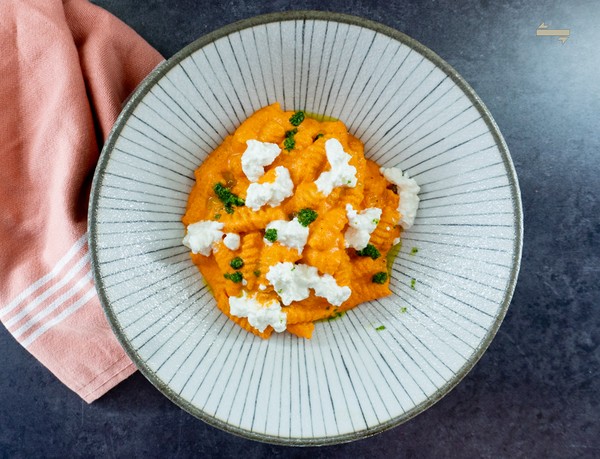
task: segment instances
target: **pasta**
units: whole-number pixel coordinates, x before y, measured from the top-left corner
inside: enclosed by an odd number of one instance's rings
[[[186,211],[181,220],[188,227],[184,244],[192,250],[192,259],[213,291],[219,309],[242,328],[263,338],[284,330],[303,338],[311,338],[317,321],[334,317],[358,304],[391,294],[386,266],[386,255],[399,240],[402,219],[398,186],[408,183],[418,191],[416,183],[400,170],[386,169],[386,176],[394,178],[394,183],[385,178],[377,164],[365,158],[362,143],[350,134],[341,121],[319,121],[299,112],[283,111],[277,103],[259,110],[239,126],[195,171],[196,182],[190,194]]]

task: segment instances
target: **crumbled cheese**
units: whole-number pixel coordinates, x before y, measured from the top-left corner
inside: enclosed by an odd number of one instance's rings
[[[392,243],[394,246],[400,243],[401,241],[402,240],[398,237],[394,239]]]
[[[411,179],[407,172],[403,173],[401,169],[397,168],[385,168],[383,167],[379,169],[386,179],[398,187],[399,195],[399,201],[398,210],[400,214],[400,219],[398,223],[405,229],[412,227],[420,201],[418,195],[420,188],[414,179]]]
[[[182,242],[188,248],[195,254],[199,253],[205,256],[209,256],[211,253],[214,245],[222,239],[223,235],[223,223],[210,220],[208,221],[201,221],[187,225],[187,233]]]
[[[262,303],[257,300],[255,295],[251,297],[248,296],[246,291],[243,291],[241,297],[229,297],[230,314],[237,317],[247,317],[249,324],[260,332],[263,332],[268,326],[272,326],[275,331],[279,333],[286,330],[287,322],[287,314],[282,312],[280,303],[276,300],[272,300],[266,303]]]
[[[239,249],[240,245],[240,237],[238,234],[234,233],[226,233],[224,238],[223,241],[224,245],[229,249],[233,251]]]
[[[318,190],[327,197],[335,187],[344,186],[354,188],[357,183],[357,171],[354,166],[348,165],[352,156],[344,152],[342,144],[336,138],[332,138],[325,141],[326,156],[331,167],[330,171],[322,172],[315,182]]]
[[[294,185],[291,179],[288,169],[282,166],[277,166],[275,170],[276,177],[274,182],[258,183],[252,183],[248,186],[245,205],[256,211],[260,209],[263,205],[268,204],[272,207],[276,207],[285,199],[293,194],[293,189]]]
[[[351,296],[351,289],[346,286],[340,287],[332,276],[328,274],[320,276],[316,267],[304,264],[294,264],[290,262],[279,262],[269,268],[266,278],[270,282],[281,299],[283,304],[287,306],[294,301],[300,301],[309,297],[309,289],[312,288],[317,296],[325,298],[331,304],[335,306],[339,306]]]
[[[280,148],[277,144],[262,142],[255,140],[246,140],[247,147],[242,155],[241,160],[242,169],[244,173],[251,182],[257,182],[264,174],[264,167],[273,163],[273,162],[281,152]]]
[[[359,212],[356,211],[351,204],[346,204],[346,210],[349,226],[345,233],[345,246],[354,248],[357,250],[361,250],[365,248],[369,241],[371,233],[374,231],[378,224],[381,216],[382,210],[378,208],[368,208]]]
[[[342,287],[338,286],[334,277],[329,274],[325,274],[314,280],[316,281],[311,285],[316,296],[324,298],[331,304],[335,306],[339,306],[348,299],[351,293],[351,289],[348,287]]]
[[[260,291],[264,291],[266,290],[266,286],[263,284],[259,284],[258,288]]]
[[[309,284],[316,273],[316,268],[305,265],[296,265],[290,262],[280,262],[270,267],[266,276],[267,280],[271,283],[281,299],[284,305],[289,305],[293,301],[300,301],[309,297]]]
[[[298,253],[301,254],[309,236],[309,229],[299,223],[298,219],[294,218],[292,221],[276,220],[271,222],[266,226],[265,230],[273,229],[277,230],[277,242],[288,247],[297,249]],[[270,246],[272,243],[268,241],[264,242]]]

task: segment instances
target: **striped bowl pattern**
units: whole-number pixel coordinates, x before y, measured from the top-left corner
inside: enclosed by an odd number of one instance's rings
[[[268,442],[301,445],[329,444],[358,439],[402,423],[440,399],[469,371],[488,346],[506,312],[515,284],[521,256],[522,225],[521,202],[516,175],[506,146],[489,112],[465,81],[432,51],[397,31],[363,19],[331,13],[295,12],[258,17],[234,24],[196,41],[157,68],[136,91],[118,120],[103,151],[94,181],[90,211],[90,246],[97,289],[115,333],[141,371],[170,399],[204,421],[233,433]],[[337,320],[318,323],[312,341],[281,333],[266,342],[242,330],[217,310],[214,299],[181,243],[185,230],[180,221],[194,180],[193,171],[216,146],[255,110],[278,100],[286,110],[300,109],[341,119],[365,144],[366,155],[384,166],[399,166],[421,184],[421,203],[415,226],[403,235],[402,250],[395,261],[391,277],[392,296],[362,305]]]

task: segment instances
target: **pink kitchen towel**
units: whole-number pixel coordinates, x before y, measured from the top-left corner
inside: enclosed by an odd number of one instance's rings
[[[164,58],[125,24],[104,10],[84,0],[0,0],[0,319],[16,340],[71,389],[88,402],[93,401],[134,372],[135,368],[113,335],[102,310],[93,284],[87,244],[87,210],[91,181],[101,148],[126,99],[144,77]]]

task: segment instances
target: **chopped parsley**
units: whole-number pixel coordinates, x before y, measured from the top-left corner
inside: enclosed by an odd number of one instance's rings
[[[319,133],[314,139],[313,141],[315,141],[324,136],[324,134],[323,133]]]
[[[342,311],[341,312],[336,310],[327,320],[330,321],[335,320],[342,317],[345,313],[346,312]]]
[[[258,270],[254,270],[253,273],[256,277],[260,277],[261,273],[261,271],[257,269]]]
[[[400,311],[401,313],[405,313],[407,312],[407,308],[405,306],[401,308]]]
[[[411,289],[415,290],[416,279],[414,278],[411,279],[411,283],[410,285]]]
[[[376,331],[381,331],[386,329],[387,328],[383,325],[381,325],[375,328]]]
[[[306,208],[302,209],[298,212],[297,217],[299,222],[302,226],[306,227],[310,224],[315,221],[318,216],[317,212],[309,208]]]
[[[356,252],[358,256],[366,257],[370,257],[374,260],[380,257],[381,255],[379,251],[375,246],[371,244],[367,244],[367,246],[360,250],[357,250]]]
[[[304,121],[305,117],[305,113],[302,111],[297,111],[290,117],[289,122],[294,126],[298,126]]]
[[[387,277],[387,273],[383,272],[379,272],[375,274],[374,274],[372,278],[372,282],[375,283],[379,284],[383,284],[386,282],[388,275]]]
[[[221,214],[220,213],[216,213],[214,216],[215,221],[216,220],[219,220],[221,218]]]
[[[283,143],[284,147],[287,151],[291,151],[295,146],[295,141],[294,137],[298,130],[295,128],[293,129],[285,132],[285,139]]]
[[[265,232],[264,238],[268,241],[270,242],[274,242],[276,241],[278,237],[277,234],[277,230],[273,228],[269,229],[268,228]]]
[[[243,279],[243,276],[241,272],[237,271],[233,273],[226,273],[224,274],[224,278],[230,280],[235,283],[241,283]]]
[[[234,269],[236,269],[236,270],[241,268],[244,266],[244,262],[242,258],[238,257],[234,257],[230,262],[230,266]]]
[[[378,225],[380,221],[379,219],[373,219],[372,222],[374,225]]]
[[[287,137],[284,141],[283,143],[285,150],[290,151],[295,148],[295,139],[292,137]]]
[[[410,254],[411,255],[416,255],[414,254],[418,253],[418,248],[416,247],[412,247]]]
[[[216,183],[213,187],[214,192],[222,203],[224,204],[226,212],[230,214],[234,213],[233,206],[241,206],[245,205],[244,200],[240,198],[235,194],[231,192],[231,190],[220,183]]]

